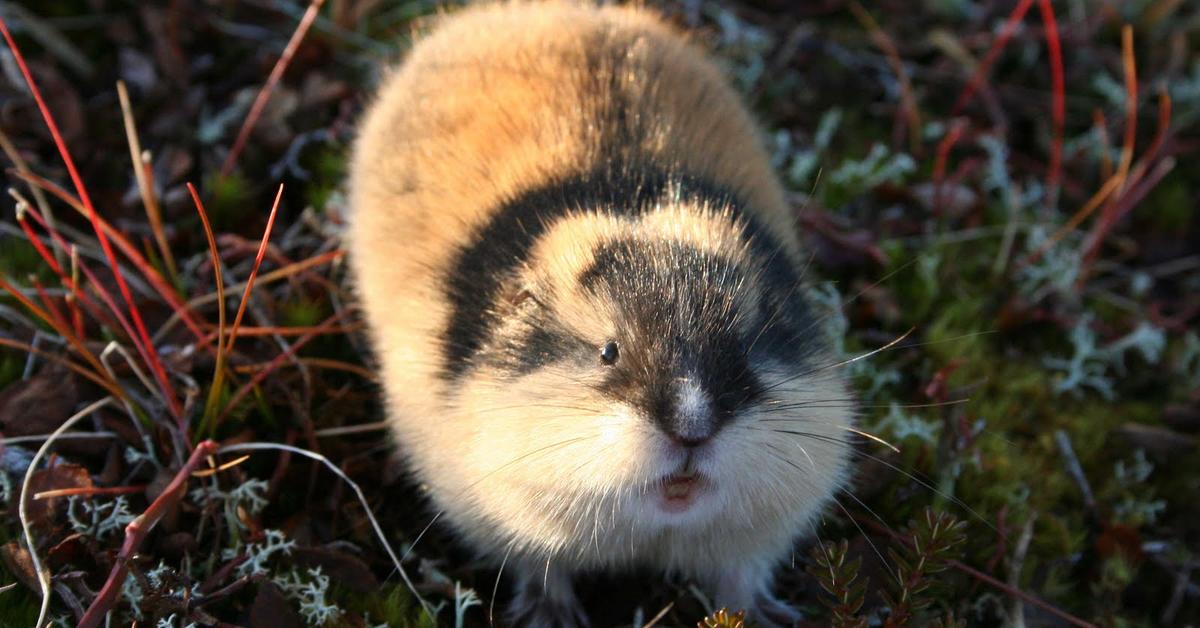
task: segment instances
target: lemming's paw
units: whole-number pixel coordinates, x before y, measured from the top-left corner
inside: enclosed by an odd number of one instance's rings
[[[803,615],[793,607],[771,595],[767,594],[756,597],[756,606],[747,613],[759,626],[793,626],[803,619]]]
[[[509,622],[511,626],[515,626],[534,628],[588,628],[590,625],[582,607],[577,602],[567,605],[543,599],[514,601],[509,608]]]
[[[508,621],[513,627],[546,628],[589,628],[590,624],[584,610],[576,597],[569,574],[560,570],[522,569],[516,577],[516,593],[508,608]]]
[[[732,611],[745,610],[747,617],[753,624],[766,627],[793,626],[803,618],[801,613],[771,594],[772,571],[768,568],[747,567],[722,573],[716,580],[715,604],[718,608],[724,607]]]

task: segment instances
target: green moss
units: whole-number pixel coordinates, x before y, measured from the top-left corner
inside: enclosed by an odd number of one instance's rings
[[[304,298],[298,298],[286,302],[282,305],[278,313],[279,320],[278,325],[285,327],[306,327],[318,325],[328,314],[328,303],[321,300]]]
[[[17,380],[21,375],[23,371],[26,358],[24,354],[11,349],[4,348],[0,348],[0,390]]]
[[[6,277],[10,282],[17,281],[23,283],[26,277],[33,275],[47,285],[56,282],[54,274],[30,242],[14,237],[2,236],[0,240],[0,276]]]
[[[310,171],[310,177],[305,189],[306,203],[317,211],[323,211],[331,195],[338,189],[345,177],[347,156],[343,147],[323,145],[313,156],[304,160],[304,166]]]
[[[1143,221],[1155,230],[1164,233],[1187,233],[1192,223],[1196,205],[1194,199],[1194,189],[1182,172],[1177,170],[1168,176],[1151,192],[1140,206],[1142,210],[1134,212],[1138,220]]]
[[[236,225],[248,215],[254,215],[249,211],[255,199],[254,191],[248,179],[240,173],[234,173],[228,176],[212,175],[207,178],[205,188],[208,197],[203,201],[212,227],[216,232],[233,230]]]
[[[16,589],[5,592],[0,598],[0,625],[7,626],[31,626],[36,624],[40,607],[39,600],[22,586],[19,585]],[[14,577],[5,570],[0,567],[0,575],[6,583],[14,581]]]
[[[351,592],[335,585],[333,595],[341,607],[369,619],[368,625],[378,625],[382,623],[390,627],[405,628],[434,628],[435,622],[429,619],[421,607],[402,583],[383,587],[378,592],[368,595]]]

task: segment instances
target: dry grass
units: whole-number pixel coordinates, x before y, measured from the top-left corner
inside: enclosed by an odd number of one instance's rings
[[[1181,625],[1200,616],[1200,584],[1196,583],[1200,413],[1200,235],[1196,121],[1200,119],[1200,12],[1186,3],[1155,0],[1114,9],[1103,3],[1001,2],[654,2],[714,48],[769,129],[827,300],[845,316],[835,318],[861,398],[859,481],[818,531],[819,545],[804,539],[781,579],[781,592],[822,624],[992,625],[1021,616],[1030,624]],[[340,249],[345,151],[378,63],[400,52],[433,3],[354,0],[260,2],[111,6],[99,15],[83,0],[0,14],[10,62],[0,92],[0,137],[17,212],[0,219],[0,437],[7,504],[0,527],[0,617],[24,626],[40,622],[181,625],[272,620],[352,625],[486,624],[498,574],[471,561],[438,524],[395,466]],[[599,625],[694,625],[707,611],[688,582],[590,580],[583,589]],[[964,537],[922,554],[922,539],[944,539],[948,512],[957,513]]]

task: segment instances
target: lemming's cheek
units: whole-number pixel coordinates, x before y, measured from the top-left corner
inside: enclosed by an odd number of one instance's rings
[[[641,419],[633,409],[624,404],[612,404],[609,412],[596,418],[597,446],[607,448],[626,448],[630,449],[639,448],[640,441],[645,438],[644,430],[640,424]]]

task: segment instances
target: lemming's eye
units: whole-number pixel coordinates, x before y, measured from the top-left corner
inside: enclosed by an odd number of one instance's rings
[[[600,354],[601,361],[606,365],[611,365],[615,364],[619,357],[619,351],[618,344],[614,341],[608,341],[602,348]]]

